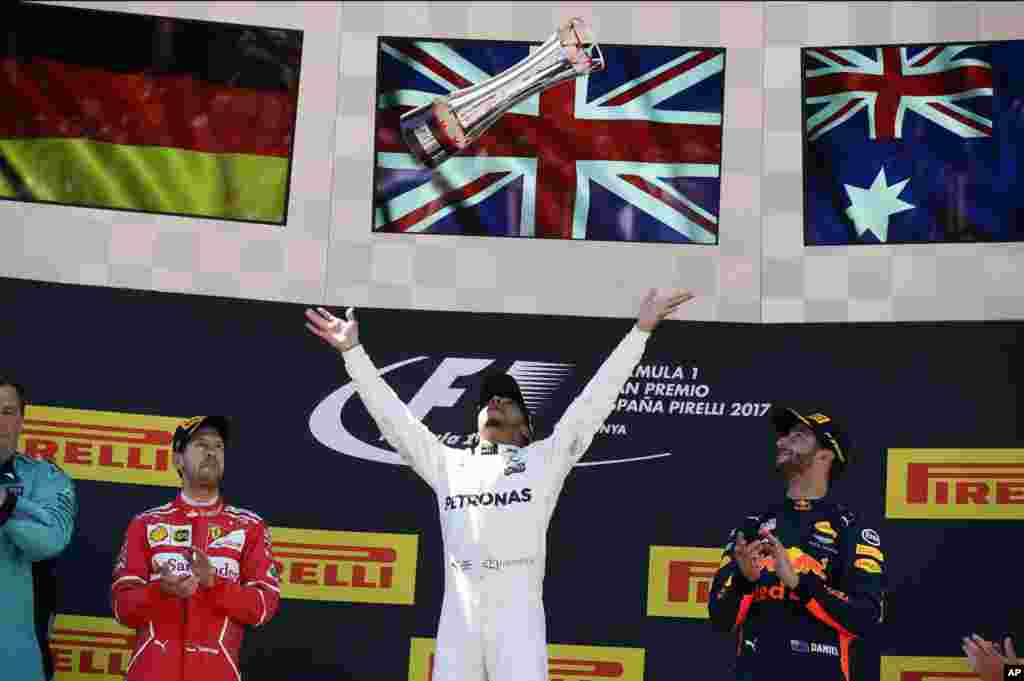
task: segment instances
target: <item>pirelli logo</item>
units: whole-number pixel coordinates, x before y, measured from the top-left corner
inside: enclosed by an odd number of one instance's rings
[[[57,614],[54,630],[50,643],[57,678],[63,681],[119,681],[124,678],[134,648],[135,632],[118,624],[113,619]]]
[[[722,554],[722,548],[650,546],[647,616],[656,616],[707,619],[710,590],[713,578],[719,567]]]
[[[939,657],[882,656],[880,666],[880,681],[980,681],[980,677],[970,668],[967,658]]]
[[[610,679],[625,681],[643,681],[645,649],[637,648],[550,644],[548,648],[549,681],[606,681]],[[435,646],[435,639],[413,637],[411,641],[409,672],[409,681],[432,681]]]
[[[31,457],[50,459],[76,479],[175,487],[181,484],[171,462],[171,444],[173,433],[182,418],[84,410],[28,405],[20,443],[21,450]]]
[[[414,603],[418,539],[416,535],[336,531],[306,529],[272,528],[273,551],[281,582],[282,597],[290,599],[410,605]]]
[[[1024,449],[891,449],[888,454],[887,469],[886,514],[889,518],[920,519],[1024,520]]]

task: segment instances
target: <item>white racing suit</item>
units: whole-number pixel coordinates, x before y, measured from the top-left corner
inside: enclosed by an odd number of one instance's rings
[[[493,454],[482,454],[483,449],[455,449],[442,444],[407,408],[383,379],[360,345],[344,353],[345,365],[366,407],[383,434],[403,458],[436,492],[444,544],[445,588],[431,681],[548,681],[545,616],[542,595],[548,525],[567,474],[584,453],[598,430],[614,407],[618,395],[644,353],[649,334],[634,326],[563,415],[549,437],[522,448],[501,444]]]

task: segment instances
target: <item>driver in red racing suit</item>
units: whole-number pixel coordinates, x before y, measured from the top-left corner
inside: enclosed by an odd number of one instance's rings
[[[225,504],[218,488],[223,474],[223,445],[228,439],[228,421],[223,417],[194,417],[177,429],[173,443],[175,464],[183,480],[183,490],[173,501],[135,516],[130,523],[114,573],[111,593],[115,620],[137,631],[135,648],[127,666],[125,681],[241,681],[238,657],[245,625],[261,626],[276,614],[280,597],[279,579],[273,558],[269,531],[263,520],[251,512]]]
[[[737,643],[736,680],[743,681],[788,677],[805,679],[848,681],[852,679],[853,642],[876,631],[883,622],[885,601],[885,558],[877,530],[862,525],[853,513],[828,497],[829,482],[845,469],[850,453],[846,436],[829,417],[819,413],[804,415],[792,409],[773,409],[772,417],[778,435],[776,467],[787,481],[788,493],[785,501],[761,513],[749,515],[731,534],[712,584],[708,608],[714,629],[735,634]]]

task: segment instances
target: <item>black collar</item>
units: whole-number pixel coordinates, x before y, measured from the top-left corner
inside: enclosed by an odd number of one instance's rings
[[[828,496],[827,494],[819,498],[810,499],[786,497],[786,507],[798,511],[809,511],[815,508],[818,508],[827,503]]]
[[[17,477],[14,465],[15,458],[19,455],[15,452],[4,464],[0,465],[0,483],[9,482],[17,479]]]

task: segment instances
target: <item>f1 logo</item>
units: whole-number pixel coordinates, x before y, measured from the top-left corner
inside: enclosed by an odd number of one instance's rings
[[[466,390],[452,387],[455,381],[460,378],[478,373],[491,364],[493,360],[478,360],[459,358],[445,358],[408,404],[409,411],[421,420],[435,407],[453,407]]]
[[[464,433],[467,424],[464,413],[446,415],[446,411],[460,403],[468,389],[454,385],[479,374],[498,360],[454,357],[443,358],[427,379],[405,377],[404,367],[432,359],[427,356],[417,356],[380,368],[379,373],[397,386],[416,387],[416,383],[422,380],[407,405],[411,414],[431,427],[437,427],[436,433],[444,432],[444,428],[436,424],[430,414],[438,409],[437,421],[456,425],[459,433]],[[395,465],[403,465],[401,458],[391,450],[377,446],[384,438],[376,427],[343,413],[346,404],[357,395],[355,384],[350,382],[340,387],[321,401],[310,414],[309,425],[313,436],[324,445],[340,453],[362,459]],[[574,365],[539,361],[514,360],[506,372],[521,384],[525,403],[535,413],[547,403],[572,373]],[[445,432],[445,444],[455,446],[459,439],[457,434]]]
[[[1018,681],[1024,678],[1024,665],[1018,664],[1006,664],[1004,667],[1004,680],[1011,680]]]

